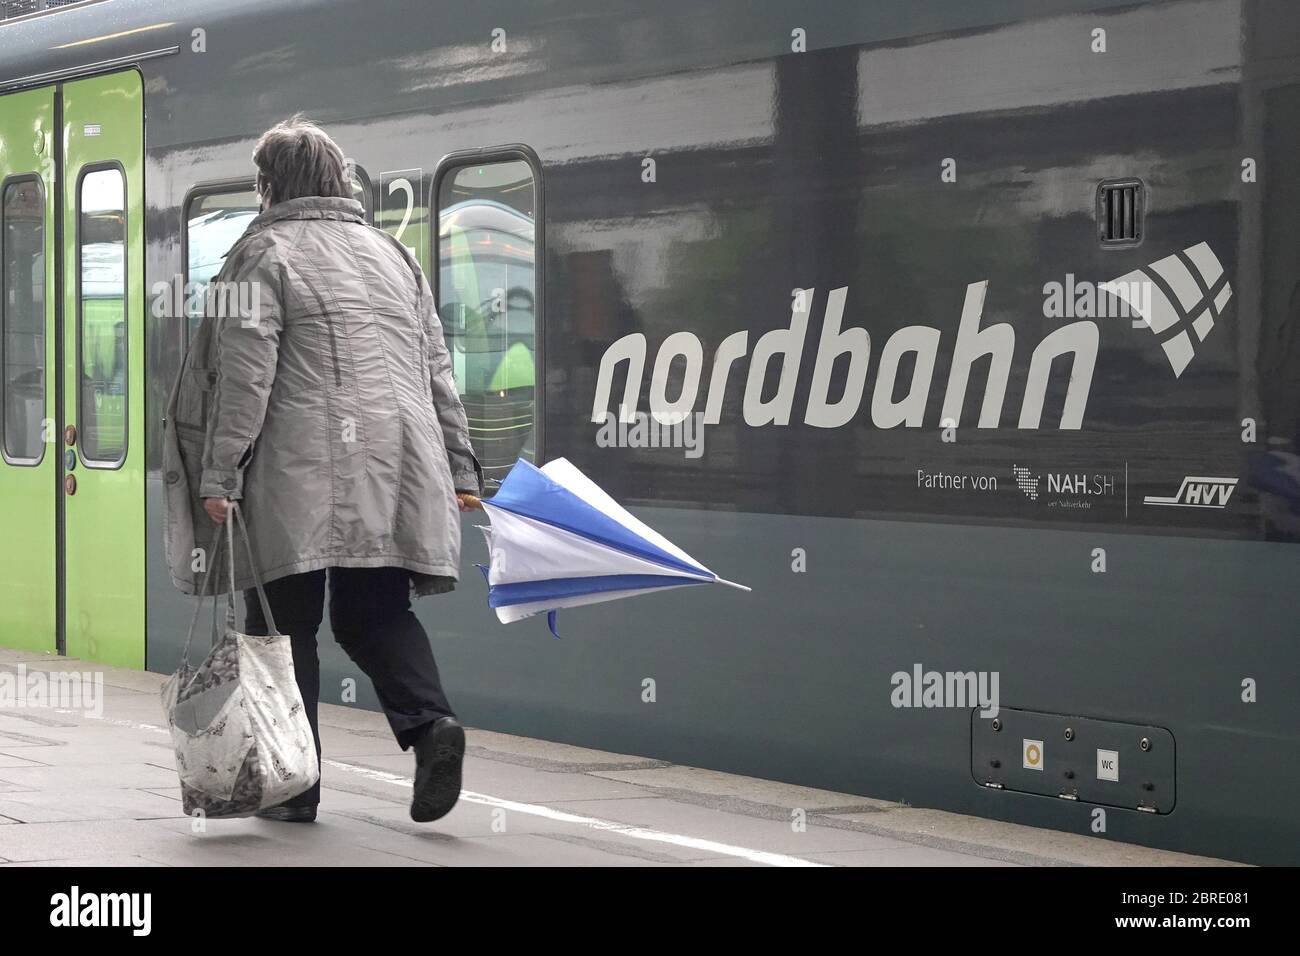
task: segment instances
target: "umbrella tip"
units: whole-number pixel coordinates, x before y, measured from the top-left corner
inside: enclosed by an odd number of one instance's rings
[[[751,592],[752,588],[718,577],[715,577],[715,582],[721,584],[747,592]]]

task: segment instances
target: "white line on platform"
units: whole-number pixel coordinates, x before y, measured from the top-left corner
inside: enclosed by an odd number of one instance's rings
[[[82,711],[65,709],[56,709],[57,713],[82,716],[105,723],[134,729],[167,734],[171,734],[168,728],[141,722],[98,716],[91,714],[86,714]]]
[[[614,833],[630,838],[669,844],[743,859],[772,866],[793,867],[822,867],[824,864],[787,855],[758,850],[591,817],[579,815],[543,806],[518,802],[469,791],[461,791],[461,801],[495,807],[556,821]],[[325,759],[325,765],[360,774],[373,780],[407,786],[413,786],[412,778],[397,774]]]
[[[462,791],[461,800],[611,833],[634,839],[667,844],[733,857],[771,866],[790,867],[821,867],[825,864],[792,856],[747,848],[725,843],[575,814],[544,806],[513,801],[471,791]],[[376,781],[409,787],[414,785],[412,777],[331,760],[323,760],[325,765],[363,776]],[[105,723],[141,730],[170,734],[169,728],[142,722],[99,717]]]

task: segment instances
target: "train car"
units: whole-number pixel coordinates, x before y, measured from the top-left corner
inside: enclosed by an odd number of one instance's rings
[[[548,3],[301,0],[86,0],[47,10],[0,21],[0,372],[0,645],[167,673],[176,665],[193,601],[171,588],[161,548],[161,416],[210,278],[256,208],[250,151],[263,129],[300,110],[325,126],[346,150],[371,219],[413,249],[433,283],[476,445],[494,481],[517,459],[569,459],[666,537],[753,593],[701,587],[567,612],[557,641],[537,620],[501,626],[485,606],[477,516],[466,516],[459,589],[417,603],[457,711],[478,727],[1119,840],[1263,863],[1300,863],[1297,583],[1300,577],[1300,8],[1290,0],[833,0],[803,6],[760,0],[554,0]],[[358,672],[327,636],[322,630],[322,700],[339,704]],[[377,706],[364,679],[355,706]]]

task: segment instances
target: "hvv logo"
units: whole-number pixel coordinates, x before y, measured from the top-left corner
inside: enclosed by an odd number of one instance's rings
[[[1176,494],[1172,496],[1145,496],[1144,501],[1145,505],[1224,509],[1239,480],[1235,478],[1229,478],[1194,476],[1186,476]]]
[[[790,424],[815,289],[795,293],[789,327],[766,332],[751,347],[747,329],[731,333],[717,347],[706,385],[702,385],[705,348],[696,334],[684,330],[667,336],[658,350],[650,380],[649,412],[657,420],[674,420],[695,412],[703,398],[703,425],[719,423],[727,385],[735,367],[748,356],[748,369],[735,372],[744,376],[743,417],[749,426]],[[1205,339],[1232,294],[1221,265],[1207,244],[1202,243],[1098,287],[1127,302],[1156,334],[1178,378],[1194,356],[1195,344]],[[805,424],[826,428],[840,427],[855,419],[864,400],[872,347],[871,335],[862,327],[841,328],[848,287],[829,291],[804,416]],[[996,428],[1001,419],[1016,346],[1015,330],[1007,322],[982,327],[988,280],[968,284],[950,363],[940,421],[961,422],[971,368],[987,355],[991,359],[978,419],[979,428]],[[916,325],[899,329],[883,343],[870,400],[871,421],[877,428],[922,427],[943,336],[938,328]],[[1070,355],[1066,392],[1059,429],[1080,429],[1084,418],[1098,352],[1099,328],[1095,321],[1079,320],[1059,327],[1040,340],[1030,358],[1018,423],[1019,429],[1038,429],[1054,360]],[[616,367],[627,365],[620,415],[629,420],[638,413],[647,357],[647,337],[639,332],[622,337],[608,347],[601,360],[591,416],[592,423],[607,421]],[[832,371],[843,356],[848,356],[848,373],[841,396],[831,398]],[[670,372],[679,358],[686,363],[680,391],[671,401],[667,395]],[[776,394],[764,399],[763,388],[771,364],[780,363]],[[913,355],[908,381],[898,382],[904,356]]]

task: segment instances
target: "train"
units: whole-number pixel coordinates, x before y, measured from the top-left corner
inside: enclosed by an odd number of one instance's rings
[[[653,528],[749,592],[692,588],[570,611],[557,641],[537,619],[502,626],[487,609],[479,515],[464,515],[461,581],[455,592],[416,602],[457,712],[471,726],[824,789],[1109,839],[1263,864],[1300,863],[1300,823],[1288,796],[1300,786],[1300,165],[1300,7],[1285,0],[831,0],[799,6],[764,0],[553,0],[547,3],[305,0],[7,2],[0,26],[0,646],[164,673],[175,669],[194,601],[171,587],[162,549],[162,415],[211,278],[257,209],[250,152],[264,129],[297,112],[319,122],[342,146],[367,217],[413,250],[432,283],[489,495],[517,461],[568,459]],[[354,666],[322,631],[322,701],[378,708]]]

